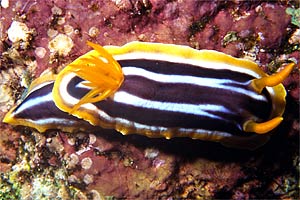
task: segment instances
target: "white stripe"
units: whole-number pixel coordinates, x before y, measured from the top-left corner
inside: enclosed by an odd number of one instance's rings
[[[225,113],[230,113],[230,111],[223,106],[219,105],[207,104],[203,105],[199,104],[199,105],[181,103],[161,102],[157,101],[153,101],[145,99],[135,96],[123,91],[119,92],[116,92],[113,98],[114,101],[117,102],[138,107],[150,109],[154,109],[164,111],[178,112],[188,114],[199,115],[217,119],[220,119],[225,120],[217,116],[209,113],[209,111],[213,111],[213,112],[217,111]]]
[[[79,102],[79,99],[75,98],[70,94],[68,92],[67,87],[69,83],[76,75],[75,73],[71,72],[70,73],[64,76],[62,81],[61,82],[59,86],[59,93],[61,97],[60,97],[63,102],[64,100],[64,103],[69,104],[67,105],[71,108],[72,107]],[[87,103],[80,106],[81,107],[88,110],[92,110],[96,108],[97,107],[90,103]],[[77,87],[82,88],[86,87],[82,84],[78,83],[76,86]]]
[[[213,130],[197,129],[185,128],[181,128],[179,129],[180,135],[187,134],[199,134],[203,135],[203,138],[209,138],[213,136],[214,136],[218,135],[216,136],[227,137],[232,137],[233,135],[227,132],[217,131]]]
[[[15,109],[14,114],[16,114],[16,115],[22,112],[27,109],[35,109],[33,108],[41,103],[49,102],[52,101],[53,97],[52,99],[52,92],[50,91],[49,93],[43,96],[39,96],[35,98],[31,98],[30,100],[24,102],[24,101],[22,102],[20,107],[16,110]]]
[[[155,81],[165,83],[179,83],[190,84],[209,87],[216,88],[233,91],[249,96],[254,99],[262,101],[267,101],[267,100],[263,95],[259,95],[253,91],[240,88],[238,88],[226,85],[224,85],[230,83],[237,84],[241,84],[238,82],[226,79],[208,78],[199,77],[186,75],[177,75],[161,74],[145,70],[145,69],[134,67],[124,67],[122,68],[124,75],[137,75]]]
[[[54,82],[54,80],[49,80],[51,81],[44,82],[40,84],[35,86],[35,87],[31,89],[27,95],[27,96],[33,92],[40,89],[41,88]]]
[[[46,118],[42,119],[35,119],[37,120],[25,119],[28,121],[34,124],[36,124],[41,126],[45,125],[54,124],[59,125],[57,124],[64,125],[65,125],[69,127],[74,125],[79,122],[78,121],[70,120],[71,119],[55,118]]]

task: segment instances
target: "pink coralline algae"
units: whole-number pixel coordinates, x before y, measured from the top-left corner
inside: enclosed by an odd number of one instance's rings
[[[136,135],[124,136],[114,131],[90,131],[70,134],[55,130],[41,134],[31,129],[22,127],[14,128],[0,122],[0,199],[11,198],[26,199],[30,198],[93,199],[115,198],[138,199],[175,199],[179,198],[194,199],[299,199],[299,193],[299,151],[299,35],[299,27],[291,22],[291,16],[285,13],[287,8],[295,10],[300,6],[296,2],[287,0],[269,1],[231,1],[133,0],[51,1],[29,0],[24,1],[6,0],[1,2],[0,13],[0,118],[23,96],[31,81],[45,71],[57,72],[79,56],[90,50],[85,42],[90,41],[103,45],[122,45],[134,40],[152,42],[183,44],[198,49],[214,49],[234,56],[250,59],[259,64],[269,74],[281,69],[283,64],[292,61],[297,62],[297,66],[284,83],[288,93],[286,110],[284,116],[285,120],[266,145],[255,151],[247,151],[227,148],[215,143],[193,140],[185,138],[165,139],[152,139]]]
[[[280,47],[286,34],[287,34],[286,29],[290,21],[290,17],[284,13],[286,7],[279,4],[275,4],[261,3],[252,9],[243,8],[243,6],[248,6],[247,4],[232,8],[232,9],[221,10],[220,12],[215,13],[215,16],[211,16],[213,19],[199,32],[195,34],[195,41],[199,43],[199,48],[216,49],[235,56],[242,55],[243,51],[247,51],[255,45],[262,49],[271,49]],[[237,39],[227,45],[220,46],[220,44],[224,38],[229,32],[235,32],[237,36]]]

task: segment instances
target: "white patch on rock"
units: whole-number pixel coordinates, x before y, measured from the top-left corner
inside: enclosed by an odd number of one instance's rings
[[[93,175],[86,174],[83,178],[83,182],[88,185],[88,184],[93,183],[94,179]]]
[[[26,24],[21,22],[15,21],[13,21],[7,32],[8,33],[8,37],[11,42],[17,42],[23,40],[21,41],[26,41],[28,40],[30,35],[30,31]]]
[[[68,36],[64,34],[58,34],[55,38],[50,41],[48,47],[51,53],[57,53],[61,56],[67,56],[71,50],[74,44],[71,38]]]
[[[288,40],[290,44],[300,44],[300,29],[297,29],[292,35],[289,39],[290,40]]]
[[[44,57],[46,53],[47,52],[45,48],[41,47],[37,47],[34,52],[35,52],[36,56],[40,58],[44,58]]]
[[[85,159],[84,157],[81,161],[81,167],[84,169],[88,169],[92,166],[93,162],[91,158],[87,157]]]
[[[9,7],[9,0],[1,0],[1,7],[6,9],[7,8]]]

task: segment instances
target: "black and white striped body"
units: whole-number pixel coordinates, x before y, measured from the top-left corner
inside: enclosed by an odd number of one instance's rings
[[[88,110],[93,116],[100,120],[91,121],[92,124],[103,126],[109,128],[115,128],[125,134],[130,133],[140,133],[145,134],[151,137],[160,137],[191,136],[196,138],[200,138],[241,136],[250,136],[244,134],[242,126],[245,121],[252,119],[259,121],[263,121],[269,118],[271,110],[271,106],[268,95],[264,92],[261,96],[248,88],[249,81],[255,77],[245,73],[224,69],[204,68],[190,64],[167,61],[140,59],[119,59],[118,61],[122,67],[125,79],[122,85],[113,96],[105,100],[92,104],[83,106],[83,109]],[[65,85],[61,85],[61,93],[66,95],[66,102],[70,101],[70,104],[75,104],[77,100],[82,98],[89,90],[81,84],[82,79],[73,74],[66,77]]]
[[[27,95],[20,105],[13,107],[6,115],[3,121],[7,123],[32,127],[41,132],[51,129],[59,129],[70,132],[88,128],[89,130],[91,125],[107,129],[114,129],[124,134],[139,134],[151,137],[189,137],[195,139],[218,141],[225,145],[251,149],[256,148],[266,142],[269,137],[267,133],[271,131],[280,124],[285,107],[286,91],[281,83],[293,69],[294,64],[290,64],[283,70],[277,74],[269,76],[262,71],[256,63],[243,59],[238,59],[222,53],[210,50],[196,50],[186,46],[156,43],[131,42],[123,46],[108,46],[104,47],[88,42],[93,50],[79,57],[61,71],[58,75],[46,74],[33,81]]]
[[[89,123],[83,120],[78,120],[78,118],[68,114],[69,113],[64,112],[57,108],[53,100],[52,90],[54,84],[54,80],[50,81],[47,81],[30,91],[22,102],[22,103],[15,107],[10,114],[10,118],[13,119],[12,124],[21,125],[21,124],[32,127],[38,129],[41,133],[49,129],[59,129],[67,131],[72,131],[75,127],[80,130],[80,127],[88,127]]]

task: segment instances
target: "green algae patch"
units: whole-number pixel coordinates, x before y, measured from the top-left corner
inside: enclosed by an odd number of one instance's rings
[[[292,8],[286,8],[286,10],[285,10],[288,15],[291,15],[291,22],[292,24],[297,26],[300,27],[300,8],[296,9]]]

